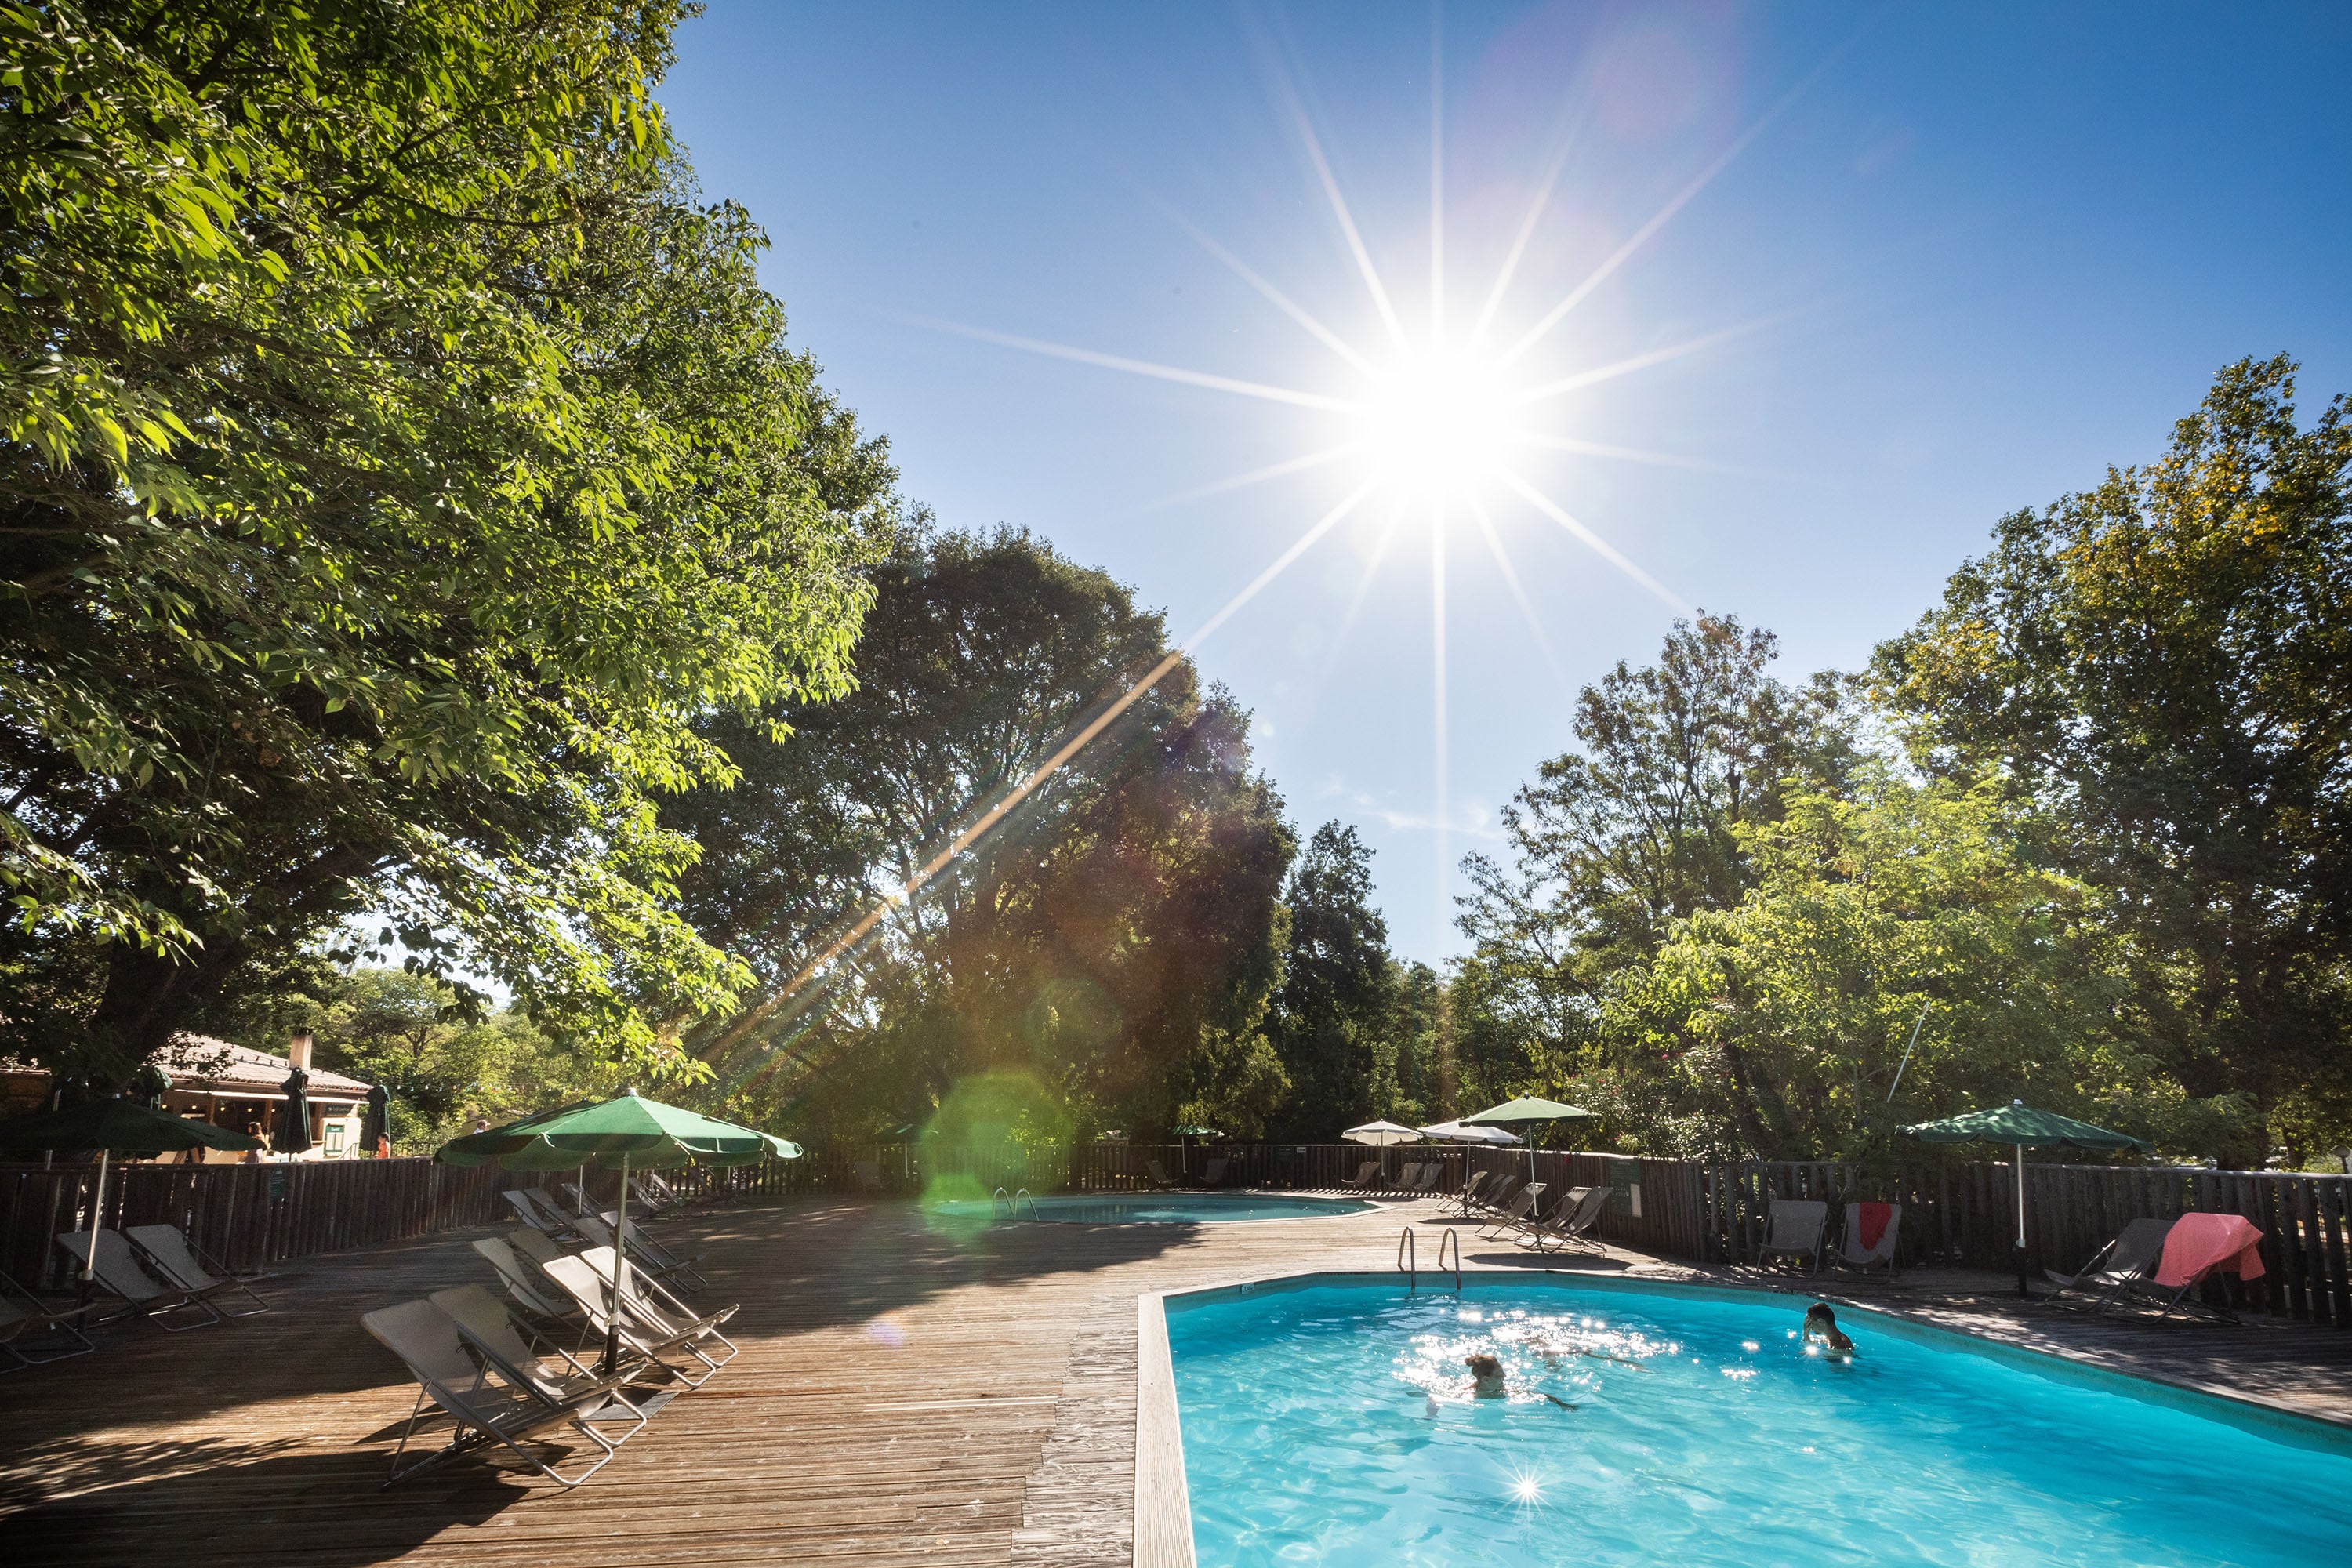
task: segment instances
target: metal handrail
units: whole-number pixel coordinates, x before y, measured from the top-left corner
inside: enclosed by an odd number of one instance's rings
[[[998,1206],[1001,1202],[1004,1206],[1007,1218],[1013,1217],[1012,1201],[1004,1186],[998,1185],[992,1195],[991,1222],[994,1223],[998,1215]]]
[[[1449,1226],[1443,1230],[1435,1268],[1439,1271],[1444,1270],[1447,1247],[1450,1242],[1453,1249],[1453,1270],[1455,1292],[1459,1295],[1462,1286],[1462,1276],[1458,1230]]]
[[[1008,1206],[1011,1218],[1017,1220],[1019,1216],[1019,1205],[1024,1200],[1028,1203],[1031,1221],[1036,1221],[1042,1219],[1034,1197],[1025,1186],[1015,1191],[1009,1201]]]
[[[1396,1270],[1408,1273],[1409,1292],[1417,1288],[1417,1244],[1413,1228],[1408,1225],[1402,1231],[1398,1247]]]

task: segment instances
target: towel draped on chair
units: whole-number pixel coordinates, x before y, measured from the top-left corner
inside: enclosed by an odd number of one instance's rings
[[[1861,1248],[1866,1252],[1874,1251],[1881,1242],[1895,1206],[1885,1202],[1862,1201],[1857,1205],[1857,1220]]]
[[[2181,1215],[2166,1236],[2162,1256],[2155,1277],[2158,1284],[2175,1290],[2215,1268],[2238,1274],[2242,1280],[2261,1278],[2266,1270],[2258,1250],[2263,1233],[2241,1215],[2197,1212]]]

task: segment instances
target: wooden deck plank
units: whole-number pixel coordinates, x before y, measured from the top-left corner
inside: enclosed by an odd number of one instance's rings
[[[572,1492],[473,1460],[385,1493],[377,1487],[414,1387],[356,1321],[361,1310],[488,1275],[460,1234],[288,1265],[263,1287],[278,1310],[252,1319],[170,1337],[139,1324],[109,1329],[100,1353],[0,1380],[0,1529],[18,1560],[152,1565],[412,1563],[489,1568],[561,1561],[570,1568],[818,1563],[1112,1568],[1130,1555],[1137,1293],[1307,1268],[1389,1269],[1401,1215],[1193,1227],[1032,1226],[940,1234],[908,1204],[811,1199],[665,1226],[705,1255],[706,1300],[743,1303],[730,1330],[743,1352],[709,1387],[682,1395],[588,1485]],[[2239,1392],[2352,1420],[2352,1333],[2267,1319],[2233,1331],[2021,1312],[1990,1277],[1924,1270],[1895,1282],[1790,1282],[2112,1366]],[[1617,1254],[1569,1263],[1598,1271],[1770,1283]],[[1523,1257],[1469,1239],[1467,1268],[1527,1268]],[[1435,1224],[1426,1202],[1401,1216]]]

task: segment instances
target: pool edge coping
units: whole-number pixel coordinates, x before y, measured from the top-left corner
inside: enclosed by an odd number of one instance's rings
[[[1644,1278],[1601,1278],[1575,1268],[1465,1269],[1462,1279],[1568,1280],[1589,1288],[1782,1301],[1806,1296],[1836,1300],[1843,1310],[1865,1313],[1900,1336],[1916,1341],[1948,1336],[1971,1352],[2176,1408],[2192,1408],[2199,1399],[2218,1402],[2240,1426],[2288,1441],[2352,1452],[2352,1422],[2292,1408],[2252,1395],[2163,1374],[2119,1372],[2064,1352],[2016,1344],[1968,1329],[1915,1321],[1902,1312],[1825,1292],[1797,1291],[1752,1284]],[[1246,1293],[1253,1287],[1309,1288],[1310,1282],[1352,1280],[1394,1284],[1397,1271],[1375,1269],[1307,1269],[1252,1276],[1208,1284],[1143,1292],[1139,1298],[1134,1568],[1197,1568],[1166,1312],[1169,1299]]]

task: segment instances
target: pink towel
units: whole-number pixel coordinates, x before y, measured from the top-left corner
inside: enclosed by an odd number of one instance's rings
[[[1874,1251],[1880,1244],[1892,1214],[1893,1205],[1887,1203],[1864,1201],[1857,1205],[1857,1217],[1861,1247],[1864,1253]]]
[[[2159,1285],[2175,1289],[2216,1268],[2238,1274],[2242,1280],[2261,1278],[2266,1270],[2257,1249],[2263,1233],[2241,1215],[2197,1212],[2181,1215],[2168,1234],[2156,1279]]]

